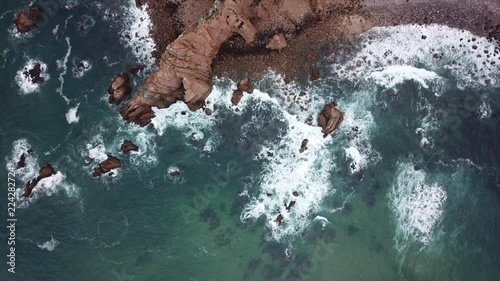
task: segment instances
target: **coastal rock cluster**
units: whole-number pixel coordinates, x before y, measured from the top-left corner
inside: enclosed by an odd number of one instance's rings
[[[32,193],[33,190],[39,182],[41,180],[49,177],[56,174],[56,172],[52,166],[50,165],[52,164],[46,164],[40,169],[39,174],[37,177],[32,180],[27,182],[24,191],[22,195],[24,197],[29,197]],[[25,157],[24,159],[22,155],[21,159],[24,163]],[[19,162],[18,165],[19,167]]]
[[[107,154],[107,159],[98,164],[98,165],[94,170],[93,174],[92,175],[93,177],[97,177],[101,176],[101,175],[109,172],[114,169],[121,167],[121,161],[117,158],[110,154]]]
[[[236,0],[214,1],[208,13],[200,20],[187,26],[181,36],[170,43],[161,57],[158,69],[147,78],[120,112],[124,120],[144,126],[148,125],[154,116],[152,107],[165,108],[179,100],[185,102],[192,111],[203,107],[206,99],[211,91],[212,70],[211,65],[219,50],[224,43],[230,41],[237,45],[248,45],[263,44],[271,49],[281,49],[286,47],[287,43],[284,35],[275,31],[280,30],[295,30],[310,18],[321,15],[327,5],[325,0],[265,1]],[[236,91],[233,104],[237,104],[242,95]],[[269,37],[260,38],[264,33],[275,34]]]

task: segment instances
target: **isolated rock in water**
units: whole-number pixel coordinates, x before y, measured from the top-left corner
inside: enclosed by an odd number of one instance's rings
[[[291,201],[288,205],[288,207],[286,203],[285,202],[285,207],[288,212],[296,203],[296,201]]]
[[[166,108],[180,99],[189,105],[190,110],[196,110],[202,107],[206,98],[210,93],[212,87],[211,83],[212,75],[211,65],[222,43],[236,33],[240,34],[247,43],[255,40],[257,30],[250,21],[252,0],[227,0],[225,1],[217,1],[213,8],[213,12],[203,20],[194,25],[189,26],[177,39],[168,46],[161,59],[158,70],[148,77],[120,113],[126,121],[137,123],[143,126],[149,124],[154,115],[150,107]]]
[[[36,63],[33,67],[32,69],[26,70],[23,73],[23,75],[27,78],[33,83],[40,84],[44,82],[44,78],[41,76],[42,72],[41,64],[40,63]]]
[[[129,153],[131,151],[138,151],[139,149],[140,148],[131,141],[127,139],[122,143],[121,148],[122,152],[125,153]]]
[[[275,221],[279,227],[281,225],[283,220],[283,217],[280,213],[275,220]]]
[[[272,37],[269,42],[266,46],[266,48],[274,50],[279,50],[284,48],[287,46],[287,42],[286,39],[282,33],[279,33]]]
[[[232,103],[235,107],[238,104],[243,96],[243,91],[239,90],[235,90],[233,93],[231,100]]]
[[[321,112],[318,121],[320,127],[321,125],[324,138],[330,134],[338,128],[342,122],[345,114],[336,108],[336,102],[331,103],[326,105]]]
[[[301,153],[308,149],[307,145],[308,143],[308,139],[304,139],[301,144],[301,146],[299,152]]]
[[[25,187],[24,191],[22,195],[24,197],[29,197],[32,193],[33,189],[35,188],[39,181],[43,179],[51,176],[57,173],[55,171],[53,168],[50,164],[45,164],[41,169],[38,176],[34,179],[28,182]]]
[[[19,160],[16,165],[16,169],[22,168],[26,166],[26,155],[25,153],[21,153],[23,154],[21,155]]]
[[[250,81],[247,77],[239,82],[237,86],[238,90],[246,92],[250,94],[253,93],[253,89],[254,90],[250,83]]]
[[[119,159],[109,154],[108,153],[108,158],[99,164],[99,166],[94,169],[93,177],[97,177],[119,167],[121,167],[121,163]]]
[[[130,92],[129,78],[127,74],[118,74],[114,79],[112,83],[108,89],[109,97],[108,102],[114,104],[118,104],[124,100],[125,98]]]
[[[27,7],[20,10],[13,20],[15,24],[18,31],[18,32],[23,33],[31,31],[32,29],[36,27],[37,23],[37,17],[41,16],[42,11],[40,7],[41,6],[33,6],[31,7]]]

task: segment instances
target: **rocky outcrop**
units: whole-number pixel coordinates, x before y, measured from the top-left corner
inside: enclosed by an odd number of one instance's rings
[[[36,63],[33,67],[32,69],[25,70],[23,73],[23,75],[31,81],[31,82],[36,84],[40,84],[44,82],[44,78],[42,76],[42,68],[40,63]]]
[[[287,47],[287,43],[286,39],[282,33],[278,33],[280,34],[277,34],[271,38],[266,46],[267,49],[278,50],[282,49],[286,47]]]
[[[307,146],[308,142],[308,139],[304,139],[301,144],[301,146],[299,152],[302,153],[309,148]]]
[[[139,149],[140,148],[131,141],[127,139],[125,140],[124,140],[121,146],[121,149],[123,153],[128,153],[132,151],[138,151]]]
[[[37,26],[37,18],[41,15],[42,11],[40,6],[30,6],[32,7],[27,7],[20,10],[14,18],[13,20],[16,26],[18,32],[23,33],[29,32]]]
[[[250,14],[250,5],[252,1],[246,0],[239,1],[233,0],[229,0],[222,2],[218,1],[214,6],[212,14],[196,25],[191,26],[169,46],[162,56],[158,70],[148,77],[124,108],[119,112],[126,121],[137,123],[146,126],[154,115],[150,107],[164,108],[179,100],[185,101],[191,110],[199,109],[204,105],[204,101],[211,91],[211,81],[212,75],[211,64],[222,43],[235,33],[239,34],[248,42],[255,41],[256,29],[249,20]]]
[[[283,220],[284,218],[282,214],[279,214],[275,220],[274,222],[279,226],[283,223]]]
[[[55,174],[56,174],[56,172],[50,164],[45,164],[41,169],[38,176],[34,179],[28,182],[25,187],[24,191],[22,195],[23,197],[27,197],[31,196],[33,190],[39,182],[39,181],[43,179],[51,176]]]
[[[254,90],[250,83],[250,80],[247,78],[245,78],[238,83],[237,88],[238,89],[234,90],[231,100],[232,104],[235,106],[238,104],[243,96],[243,92],[246,92],[250,94],[253,93],[253,89]]]
[[[342,122],[345,114],[336,108],[336,103],[332,102],[324,106],[323,110],[322,110],[318,119],[319,126],[323,127],[322,128],[322,132],[325,137],[333,132],[339,127]]]
[[[109,88],[108,87],[109,100],[108,98],[109,103],[114,104],[118,104],[122,102],[130,92],[131,89],[129,81],[129,76],[126,74],[118,74],[113,80]]]
[[[153,107],[164,108],[169,106],[177,101],[184,101],[191,110],[196,110],[204,106],[204,101],[211,91],[211,84],[212,72],[211,65],[222,44],[228,40],[241,45],[263,44],[256,42],[257,32],[276,34],[277,29],[286,30],[295,30],[320,6],[323,1],[300,0],[288,1],[282,1],[264,0],[260,1],[246,0],[229,0],[223,1],[217,0],[205,17],[196,23],[188,26],[178,38],[168,45],[159,62],[159,69],[152,73],[143,83],[128,103],[119,112],[126,121],[146,126],[154,116]],[[176,7],[170,12],[176,13],[180,23],[186,15],[182,14],[184,2],[166,1]],[[275,37],[280,49],[286,41],[282,34]],[[242,93],[236,92],[234,100],[235,105]],[[233,36],[235,33],[242,36]],[[272,42],[271,47],[276,46]]]
[[[231,102],[235,107],[238,104],[243,96],[243,91],[239,90],[234,90],[231,100]]]
[[[121,167],[121,161],[117,158],[109,154],[108,155],[107,159],[101,162],[94,170],[93,177],[97,177],[109,172],[114,169]]]

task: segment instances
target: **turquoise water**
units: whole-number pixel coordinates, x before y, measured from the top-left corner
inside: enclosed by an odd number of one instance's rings
[[[22,5],[14,1],[3,2],[0,24],[2,60],[1,147],[6,167],[16,162],[19,152],[31,146],[35,154],[28,158],[28,168],[15,172],[18,193],[44,163],[50,162],[60,174],[44,185],[36,187],[32,200],[17,200],[16,249],[16,274],[8,273],[4,258],[1,280],[312,280],[500,280],[500,222],[499,165],[499,68],[492,44],[477,36],[473,42],[468,33],[437,26],[388,28],[369,32],[337,54],[322,59],[323,79],[307,85],[287,84],[273,73],[254,83],[256,93],[244,97],[237,110],[228,105],[234,82],[218,77],[210,101],[219,105],[211,118],[200,112],[189,112],[181,103],[158,113],[155,131],[123,123],[116,108],[107,104],[106,91],[114,75],[145,59],[121,43],[128,16],[104,17],[109,13],[121,14],[131,3],[80,2],[70,9],[62,9],[24,42],[10,33],[12,13]],[[347,117],[334,136],[323,139],[318,127],[307,125],[307,119],[320,111],[325,102],[334,100]],[[14,77],[31,58],[45,62],[50,79],[33,92],[25,95]],[[92,178],[91,173],[96,163],[88,163],[88,157],[100,157],[105,151],[119,157],[123,164],[115,177]],[[140,154],[123,155],[118,148],[125,137],[140,145]],[[79,78],[73,72],[73,66],[83,59],[93,66]],[[492,54],[487,63],[469,48],[475,43]],[[291,200],[291,191],[298,191],[297,204],[287,213],[282,206]],[[77,106],[78,123],[68,123],[66,112]],[[7,255],[6,231],[1,232],[0,253]],[[303,154],[297,153],[303,138],[309,138],[309,149]],[[272,223],[279,211],[286,215],[283,227]],[[86,31],[79,31],[80,22],[90,23],[89,16],[96,22]],[[1,221],[7,225],[7,206],[2,203]],[[179,168],[181,177],[171,177],[168,169]],[[67,71],[57,65],[67,56]],[[0,195],[2,202],[7,203],[6,189]],[[425,32],[428,38],[422,43],[419,32]],[[432,52],[444,53],[438,62]],[[135,88],[143,77],[133,78]],[[471,80],[469,69],[478,76]],[[466,53],[452,50],[466,47]],[[6,183],[7,169],[1,176]]]

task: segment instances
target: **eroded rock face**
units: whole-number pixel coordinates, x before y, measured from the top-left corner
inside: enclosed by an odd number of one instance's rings
[[[342,122],[345,114],[336,108],[336,103],[332,102],[324,106],[323,110],[322,110],[318,119],[319,126],[321,126],[324,137],[328,136],[330,134],[338,128]]]
[[[212,72],[211,65],[221,46],[225,41],[230,42],[231,46],[264,46],[268,43],[270,48],[280,49],[286,47],[287,42],[282,33],[277,34],[271,41],[266,40],[255,40],[258,33],[266,38],[268,34],[275,34],[279,32],[294,32],[315,15],[327,8],[327,1],[321,0],[289,0],[285,1],[265,0],[229,0],[201,1],[198,7],[198,1],[173,1],[169,0],[161,3],[167,3],[169,14],[161,17],[176,18],[183,33],[168,45],[159,62],[159,69],[152,73],[143,83],[128,103],[119,111],[125,121],[137,123],[144,126],[149,124],[154,116],[153,107],[164,108],[169,106],[177,101],[184,101],[192,111],[204,107],[204,101],[211,91],[211,84]],[[189,3],[196,3],[195,8],[199,8],[195,14],[200,14],[207,10],[206,6],[214,2],[207,15],[199,21],[193,21]],[[240,93],[236,92],[234,102],[237,104]],[[159,27],[156,27],[154,34],[160,34]],[[161,6],[159,1],[152,1],[151,6],[157,2]],[[175,17],[170,16],[175,13]],[[232,36],[237,34],[242,36]]]
[[[118,74],[113,80],[113,81],[108,89],[109,99],[108,98],[109,103],[116,104],[118,104],[122,102],[130,92],[131,88],[130,87],[129,78],[127,74]]]
[[[211,63],[218,51],[221,44],[234,33],[238,33],[248,42],[255,41],[256,29],[249,20],[251,0],[229,0],[222,2],[217,2],[214,7],[215,12],[205,20],[196,25],[191,26],[167,48],[161,59],[159,69],[147,78],[125,107],[120,112],[123,118],[127,121],[145,125],[149,123],[154,114],[150,107],[164,108],[179,100],[186,102],[191,110],[196,110],[203,107],[205,98],[211,93],[211,80],[212,76]]]
[[[30,31],[37,26],[37,17],[41,16],[42,11],[40,7],[41,6],[31,6],[33,7],[28,7],[24,8],[17,13],[13,20],[16,26],[17,30],[21,33],[25,33]]]
[[[125,153],[129,153],[131,151],[138,151],[139,149],[140,148],[131,141],[127,139],[122,143],[121,148],[122,152]]]
[[[31,196],[33,189],[35,188],[39,181],[43,179],[51,176],[55,174],[56,174],[56,172],[50,164],[45,164],[40,170],[39,174],[36,178],[32,180],[27,183],[26,184],[24,191],[22,195],[23,197],[27,197]]]
[[[94,170],[93,177],[97,177],[119,167],[121,167],[121,161],[117,158],[109,154],[108,153],[108,158],[99,164]]]

